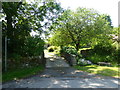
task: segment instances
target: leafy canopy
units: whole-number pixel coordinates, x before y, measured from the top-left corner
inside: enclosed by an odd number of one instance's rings
[[[52,27],[52,29],[55,34],[52,35],[54,36],[50,38],[50,43],[55,45],[59,45],[66,44],[64,45],[70,44],[74,46],[78,50],[82,44],[88,44],[92,42],[93,38],[97,38],[99,39],[105,37],[103,38],[108,38],[109,34],[111,33],[111,29],[110,22],[109,23],[107,19],[105,19],[106,15],[101,15],[96,11],[93,9],[81,8],[79,8],[75,11],[68,10],[64,11],[64,12],[58,19],[58,24],[54,24]]]

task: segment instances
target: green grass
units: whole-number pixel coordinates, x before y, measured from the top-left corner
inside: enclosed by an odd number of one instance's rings
[[[103,66],[93,65],[90,65],[86,66],[75,66],[73,67],[79,70],[83,71],[94,74],[98,74],[102,75],[107,76],[118,78],[120,78],[120,69],[119,71],[120,67],[118,70],[118,67],[111,67]]]
[[[34,67],[28,68],[19,69],[8,71],[3,73],[2,78],[2,82],[8,82],[6,81],[16,80],[30,76],[37,74],[39,72],[44,70],[44,67],[42,66],[38,66]]]

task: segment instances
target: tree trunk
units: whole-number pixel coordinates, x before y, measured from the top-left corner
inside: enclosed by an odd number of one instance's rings
[[[13,34],[14,30],[13,32],[12,21],[12,16],[8,15],[7,16],[6,18],[7,22],[7,30],[6,34],[9,39],[10,39],[10,43],[8,47],[8,51],[9,53],[13,53],[14,49],[12,47],[16,48],[15,47],[15,46],[13,42],[14,40],[14,35]]]

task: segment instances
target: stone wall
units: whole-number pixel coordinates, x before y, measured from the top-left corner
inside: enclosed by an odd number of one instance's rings
[[[62,53],[62,55],[68,63],[71,67],[72,66],[76,65],[76,61],[75,56],[72,55],[67,53]]]
[[[36,66],[43,65],[45,68],[46,60],[44,57],[44,51],[40,56],[28,57],[30,58],[26,57],[21,58],[23,59],[18,60],[14,60],[10,59],[12,60],[7,60],[7,69],[11,69],[22,68],[26,68],[24,67],[28,68],[26,67]],[[4,72],[4,61],[3,63],[2,69]]]

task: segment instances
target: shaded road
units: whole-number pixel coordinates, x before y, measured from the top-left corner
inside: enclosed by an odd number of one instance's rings
[[[41,73],[32,77],[26,79],[22,79],[18,81],[14,81],[8,82],[4,84],[3,83],[3,88],[118,88],[118,79],[113,78],[109,77],[105,77],[98,75],[91,74],[77,70],[71,67],[66,63],[62,57],[58,57],[51,53],[46,52],[45,55],[46,59],[47,57],[46,69]]]

